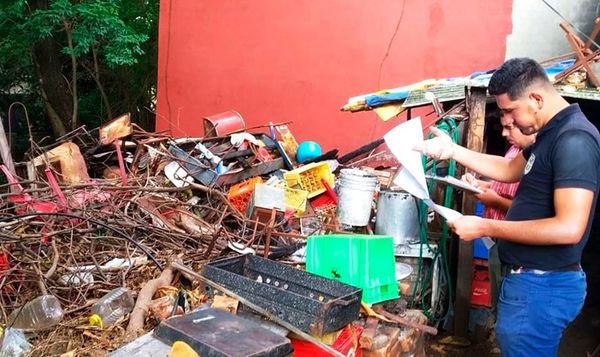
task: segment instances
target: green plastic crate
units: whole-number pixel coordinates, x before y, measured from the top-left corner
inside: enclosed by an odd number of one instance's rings
[[[399,298],[398,285],[395,275],[395,263],[393,238],[389,236],[371,235],[319,235],[309,237],[307,242],[306,265],[306,271],[363,289],[362,300],[369,304]]]

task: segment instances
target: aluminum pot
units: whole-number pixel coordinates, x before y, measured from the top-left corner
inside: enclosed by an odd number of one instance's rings
[[[394,244],[398,245],[414,243],[418,242],[420,237],[420,231],[416,201],[414,197],[405,191],[382,191],[379,194],[377,205],[376,224],[375,230],[376,234],[387,235],[394,237]]]

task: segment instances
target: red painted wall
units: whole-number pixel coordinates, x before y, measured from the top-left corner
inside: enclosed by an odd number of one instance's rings
[[[325,151],[337,147],[344,153],[380,137],[403,119],[393,119],[384,124],[373,112],[351,113],[338,111],[349,97],[374,91],[380,88],[393,88],[427,79],[467,75],[478,70],[486,70],[501,64],[504,58],[506,37],[511,30],[511,0],[482,1],[478,0],[423,0],[417,1],[403,0],[214,0],[192,1],[161,0],[159,39],[157,130],[169,130],[173,136],[202,135],[202,117],[232,109],[240,111],[249,126],[272,122],[293,121],[291,128],[298,140],[314,140],[321,143]],[[391,44],[388,56],[381,65],[396,27],[398,31]]]

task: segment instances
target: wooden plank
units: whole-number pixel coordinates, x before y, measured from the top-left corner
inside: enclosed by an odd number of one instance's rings
[[[467,337],[469,317],[472,273],[473,245],[471,241],[467,242],[459,239],[458,248],[458,257],[456,294],[454,306],[454,336]],[[485,122],[486,88],[466,87],[467,108],[469,117],[465,134],[466,147],[471,150],[479,152],[483,151],[483,142]],[[475,211],[476,198],[472,195],[463,195],[462,212],[466,215],[473,215]]]
[[[566,33],[567,39],[574,52],[573,52],[577,61],[569,68],[556,75],[554,81],[558,82],[570,75],[572,73],[582,68],[583,67],[589,78],[596,88],[600,88],[600,81],[596,76],[594,70],[589,66],[590,61],[595,60],[599,55],[599,50],[592,52],[589,47],[591,41],[584,44],[583,42],[572,29],[570,25],[566,22],[561,22],[560,26]],[[589,39],[594,39],[600,29],[597,21],[596,25]]]
[[[568,34],[567,37],[568,42],[570,43],[576,54],[577,59],[582,61],[581,65],[586,72],[590,81],[597,89],[600,88],[600,82],[596,76],[593,69],[591,68],[589,62],[586,60],[581,60],[585,58],[585,55],[580,47],[577,47],[577,42],[578,38],[572,34]]]
[[[600,32],[600,17],[599,17],[594,20],[595,25],[591,33],[584,46],[584,49],[589,50],[591,50],[591,47],[596,38]]]
[[[36,176],[37,171],[35,166],[32,160],[26,162],[27,173],[29,182],[30,181],[35,182],[37,181],[37,174]],[[37,184],[33,182],[30,186],[31,189],[37,189]]]
[[[2,121],[2,119],[0,116],[0,156],[2,161],[13,175],[17,175],[16,174],[14,163],[11,152],[11,150]]]

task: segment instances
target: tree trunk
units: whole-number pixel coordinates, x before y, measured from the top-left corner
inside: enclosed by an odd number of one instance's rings
[[[73,109],[73,103],[68,84],[62,72],[61,47],[54,38],[48,38],[40,41],[33,46],[32,51],[32,60],[34,64],[40,87],[40,92],[44,101],[44,106],[54,133],[57,137],[65,134],[67,128],[72,128]],[[48,0],[30,0],[29,4],[32,11],[39,9],[43,10],[48,8]],[[73,123],[76,127],[78,123]]]
[[[74,46],[73,45],[72,33],[71,24],[67,20],[63,18],[63,23],[67,39],[68,45],[69,50],[70,48],[71,68],[71,84],[72,106],[72,115],[70,123],[70,130],[75,130],[78,126],[78,96],[77,73],[77,63],[75,55],[73,53]]]
[[[104,104],[107,111],[107,119],[109,120],[113,119],[111,106],[100,77],[100,71],[98,63],[97,55],[97,51],[95,47],[92,48],[93,62],[94,68],[92,72],[88,67],[88,71],[90,71],[96,84],[101,96],[103,104]]]
[[[53,132],[56,137],[60,137],[66,134],[65,124],[62,119],[60,115],[56,112],[47,95],[44,88],[41,84],[43,78],[38,68],[37,72],[40,83],[40,93],[44,102],[44,107],[50,123]]]

